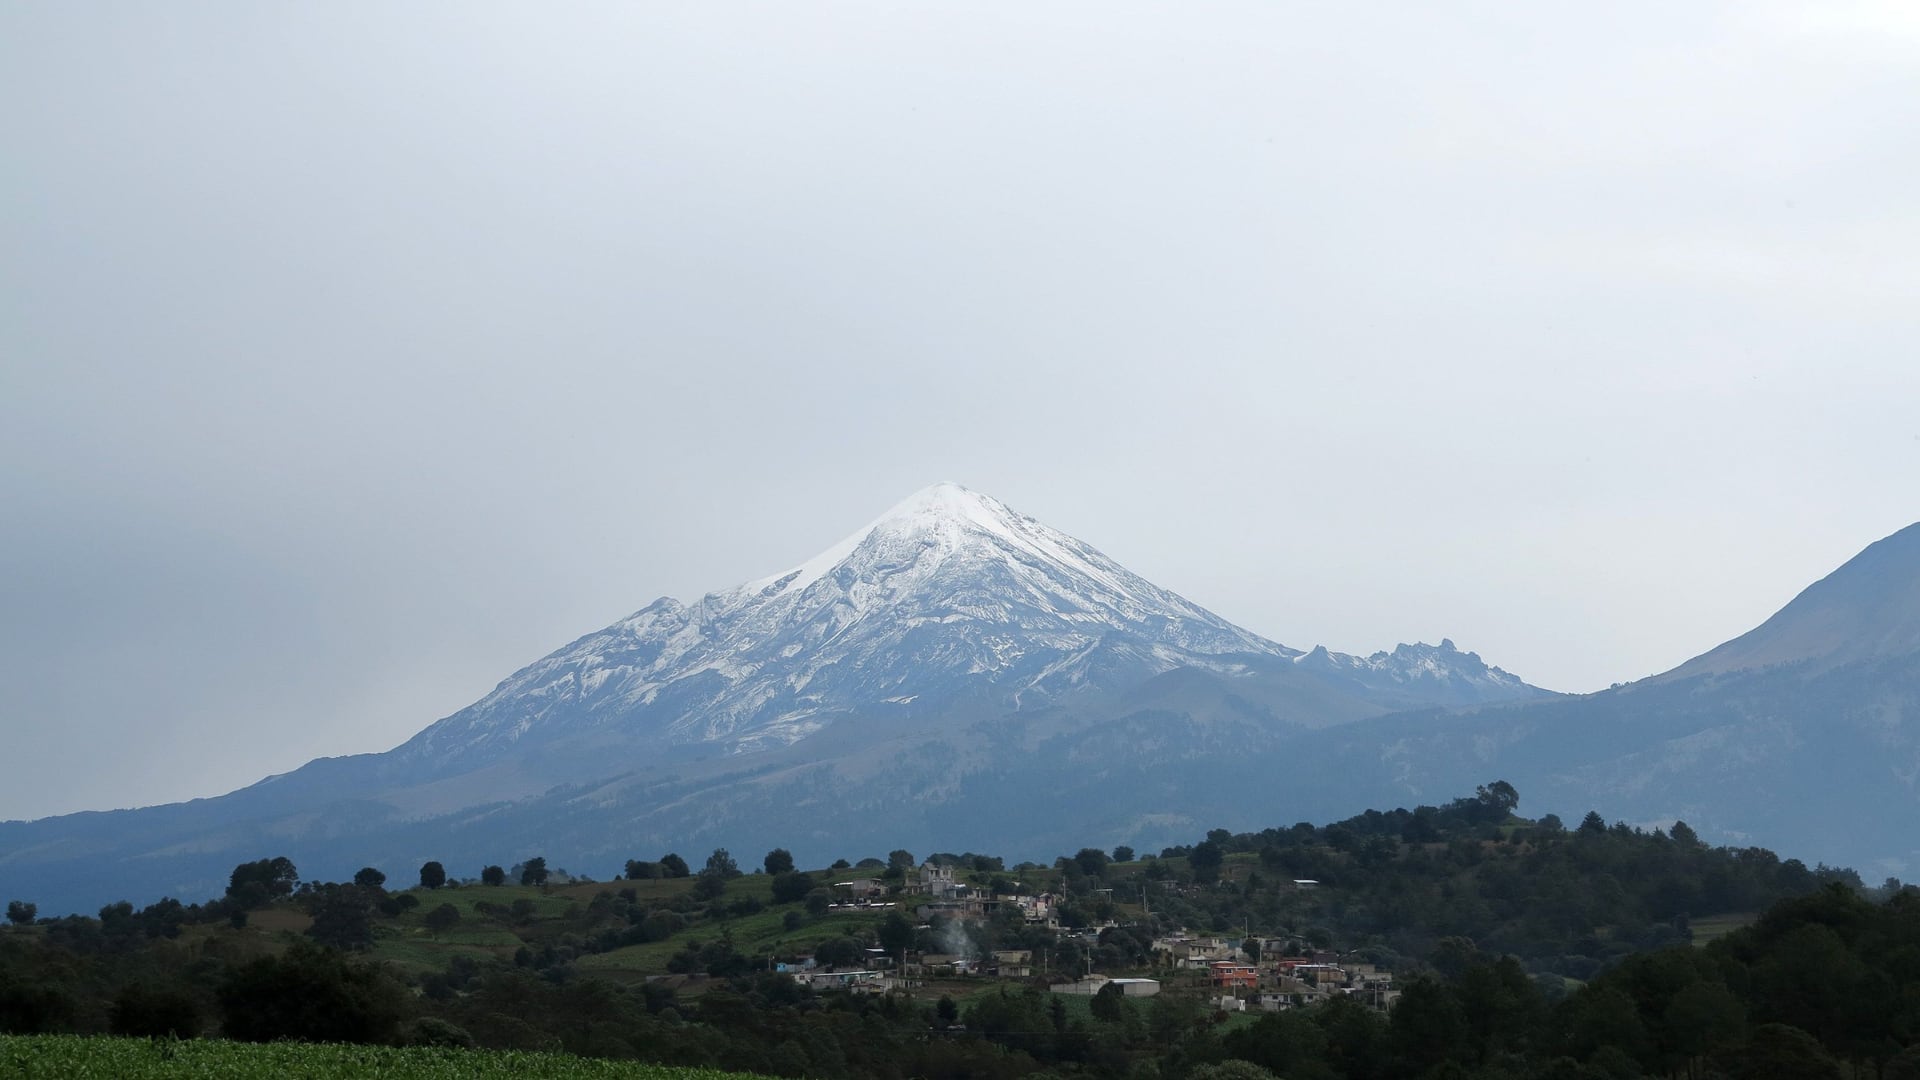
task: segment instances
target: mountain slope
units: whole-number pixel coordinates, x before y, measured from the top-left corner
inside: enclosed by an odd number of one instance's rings
[[[1920,654],[1920,522],[1874,543],[1824,579],[1810,586],[1760,626],[1657,678],[1668,680],[1793,664],[1809,664],[1823,669],[1852,663]]]
[[[403,759],[440,762],[487,756],[526,739],[550,739],[647,714],[653,734],[666,743],[721,743],[734,752],[787,744],[814,733],[851,704],[987,693],[1017,708],[1070,693],[1108,666],[1244,668],[1247,658],[1299,655],[1240,629],[1127,571],[1085,544],[958,485],[942,484],[921,491],[814,559],[795,569],[684,605],[668,597],[518,673],[477,704],[427,729],[399,750]]]
[[[1461,706],[1541,698],[1545,693],[1445,641],[1358,657],[1288,648],[1255,635],[1132,573],[1093,548],[981,494],[947,483],[921,491],[800,567],[686,604],[667,597],[514,673],[488,695],[387,753],[323,760],[217,799],[143,810],[0,824],[0,881],[28,875],[46,909],[156,892],[204,897],[238,860],[287,853],[312,876],[337,877],[370,863],[401,874],[431,857],[453,866],[544,852],[557,865],[601,869],[657,848],[786,846],[802,857],[855,856],[854,842],[990,848],[1016,856],[1050,857],[1050,841],[1172,843],[1199,825],[1249,825],[1288,812],[1261,779],[1278,748],[1301,733],[1417,706]]]
[[[1920,814],[1920,526],[1912,526],[1875,544],[1805,591],[1760,627],[1661,675],[1591,695],[1475,709],[1444,717],[1427,711],[1390,715],[1303,737],[1292,748],[1324,766],[1301,783],[1298,794],[1318,814],[1361,793],[1367,802],[1413,804],[1497,776],[1516,784],[1532,811],[1579,815],[1596,808],[1610,819],[1655,824],[1681,819],[1712,840],[1768,846],[1873,872],[1911,874],[1920,864],[1920,841],[1909,824]]]

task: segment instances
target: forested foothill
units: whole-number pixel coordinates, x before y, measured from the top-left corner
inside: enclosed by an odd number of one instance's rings
[[[1783,860],[1762,849],[1706,846],[1682,822],[1663,829],[1518,817],[1519,793],[1499,781],[1444,806],[1368,812],[1341,822],[1209,835],[1154,854],[1087,848],[1045,866],[977,854],[875,854],[809,873],[776,848],[748,872],[724,849],[697,860],[638,852],[601,883],[525,854],[510,865],[365,869],[348,882],[304,882],[292,861],[271,856],[235,867],[226,896],[210,903],[111,904],[95,916],[42,916],[27,896],[11,901],[0,937],[0,1034],[86,1034],[537,1051],[799,1077],[1397,1078],[1402,1077],[1920,1077],[1920,892],[1891,879],[1869,889],[1850,871]],[[1290,994],[1279,971],[1306,962],[1380,972],[1392,995]],[[1227,993],[1165,947],[1202,936],[1259,975],[1259,986]],[[1049,992],[1089,973],[1157,980],[1156,997]],[[950,879],[944,905],[918,890]]]

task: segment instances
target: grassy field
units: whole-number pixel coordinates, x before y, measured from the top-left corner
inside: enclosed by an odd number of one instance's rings
[[[562,940],[566,934],[585,934],[604,927],[625,928],[625,918],[594,918],[588,909],[597,895],[633,890],[642,908],[660,906],[693,890],[696,878],[684,878],[576,884],[550,887],[469,885],[435,890],[408,890],[420,903],[401,917],[381,920],[372,952],[374,958],[419,971],[444,970],[455,955],[467,955],[477,959],[510,959],[521,946]],[[712,942],[727,934],[741,953],[780,955],[812,952],[821,942],[876,926],[886,916],[884,911],[837,912],[809,920],[799,929],[787,930],[783,920],[800,905],[787,903],[742,916],[689,919],[689,925],[667,938],[578,957],[578,969],[621,982],[667,973],[667,961],[690,942]],[[770,905],[772,880],[768,875],[748,874],[727,881],[723,900],[730,903],[749,897]],[[456,925],[435,935],[424,925],[427,913],[442,904],[451,904],[462,916]],[[519,902],[532,906],[522,917],[482,913],[480,906],[512,909]]]
[[[383,1080],[545,1080],[562,1078],[596,1080],[739,1080],[747,1074],[588,1059],[548,1053],[300,1044],[296,1043],[251,1044],[212,1040],[165,1042],[105,1037],[0,1035],[0,1076],[25,1080],[174,1080],[178,1078],[225,1080],[277,1075],[321,1079],[377,1076]]]
[[[1693,934],[1693,944],[1698,947],[1703,946],[1734,931],[1746,927],[1758,919],[1758,913],[1733,913],[1698,918],[1691,921],[1691,927]]]
[[[716,941],[724,931],[731,935],[736,949],[744,953],[765,953],[778,956],[788,953],[811,953],[821,942],[853,933],[863,927],[877,926],[885,914],[868,912],[830,914],[793,931],[784,930],[783,918],[792,907],[771,908],[751,915],[694,925],[666,939],[619,948],[605,953],[584,956],[574,963],[580,970],[605,975],[617,973],[636,975],[664,973],[667,960],[690,941]]]

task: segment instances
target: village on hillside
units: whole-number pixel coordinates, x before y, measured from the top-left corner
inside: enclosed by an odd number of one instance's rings
[[[1181,929],[1152,936],[1147,967],[1112,973],[1091,970],[1090,960],[1102,936],[1129,926],[1113,917],[1091,926],[1068,928],[1059,919],[1061,897],[1054,893],[994,895],[956,876],[952,864],[927,862],[895,882],[871,875],[836,881],[828,914],[899,913],[911,919],[917,938],[939,941],[946,951],[868,947],[854,964],[822,963],[814,953],[796,953],[773,960],[774,969],[815,990],[846,990],[858,993],[921,992],[960,988],[971,992],[997,981],[1042,986],[1053,993],[1082,996],[1110,993],[1129,998],[1154,997],[1165,991],[1202,996],[1216,1012],[1280,1011],[1314,1005],[1334,996],[1348,996],[1384,1013],[1398,1000],[1392,973],[1371,962],[1321,948],[1289,953],[1297,943],[1291,938],[1194,934]],[[1026,928],[1046,931],[1056,943],[1089,959],[1078,971],[1048,970],[1045,950],[973,948],[965,926],[1015,919]],[[1302,879],[1290,883],[1298,891],[1317,889],[1319,882]]]

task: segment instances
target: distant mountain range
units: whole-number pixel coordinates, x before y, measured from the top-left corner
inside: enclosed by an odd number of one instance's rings
[[[1292,747],[1338,775],[1363,779],[1359,786],[1372,800],[1399,803],[1447,797],[1478,778],[1501,775],[1517,785],[1535,811],[1600,809],[1609,819],[1652,825],[1681,819],[1712,840],[1772,847],[1783,855],[1852,866],[1864,875],[1901,875],[1920,863],[1920,618],[1920,524],[1878,541],[1805,591],[1759,627],[1660,675],[1589,695],[1451,712],[1409,712],[1300,739]],[[1298,794],[1317,810],[1348,805],[1350,784],[1311,782]]]
[[[462,874],[536,854],[572,871],[608,876],[628,858],[788,847],[804,862],[909,850],[977,850],[1040,859],[1088,845],[1157,848],[1217,827],[1248,828],[1457,796],[1494,777],[1514,782],[1529,806],[1652,821],[1684,817],[1707,837],[1741,837],[1865,863],[1905,857],[1914,844],[1861,803],[1891,799],[1910,818],[1919,763],[1906,713],[1920,666],[1920,535],[1911,529],[1874,547],[1757,630],[1665,676],[1583,698],[1548,694],[1444,641],[1358,656],[1292,649],[1250,633],[1133,574],[1089,546],[963,487],[929,487],[800,567],[686,604],[665,598],[516,672],[484,698],[387,753],[321,760],[217,799],[0,825],[0,893],[37,899],[44,910],[87,909],[117,898],[216,895],[235,862],[285,853],[310,877],[339,878],[366,864],[403,877],[431,858]]]

